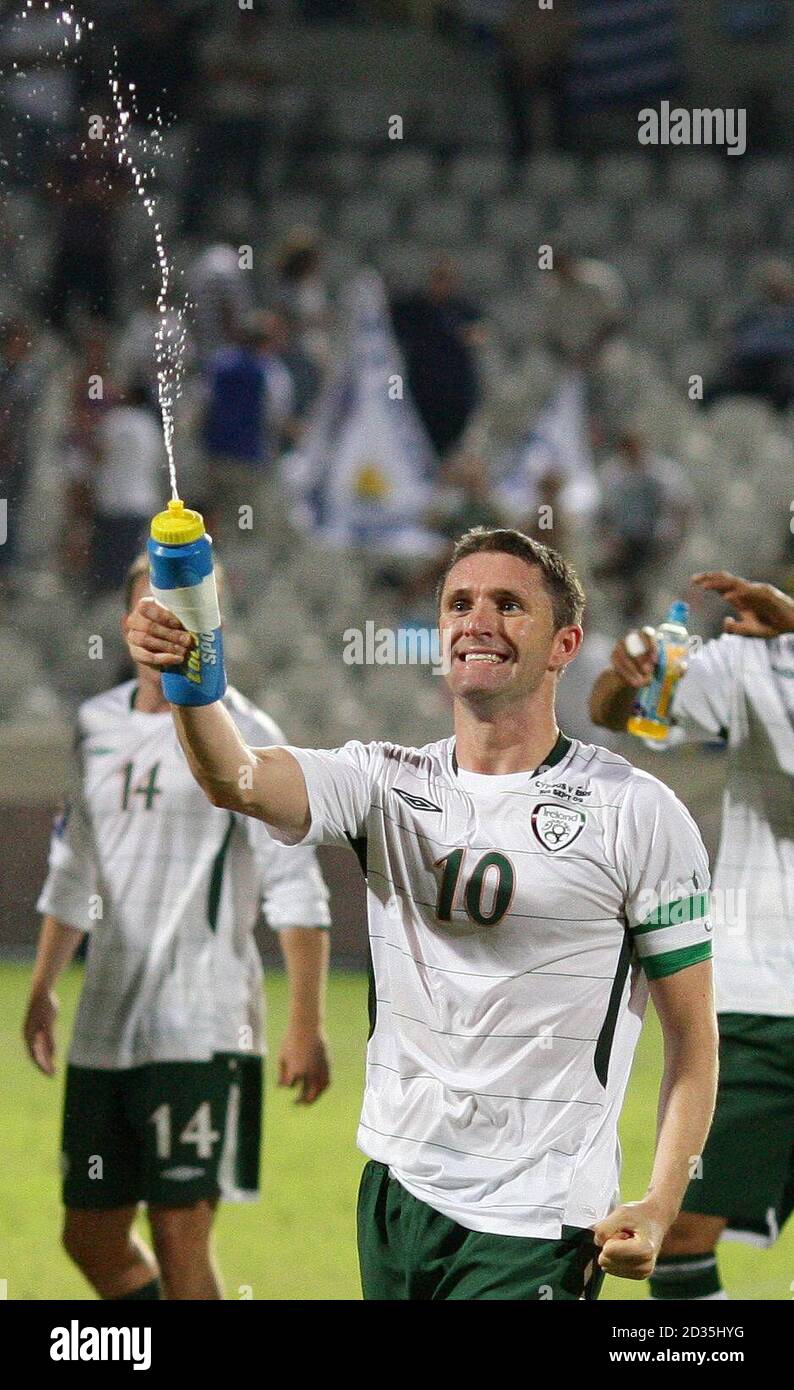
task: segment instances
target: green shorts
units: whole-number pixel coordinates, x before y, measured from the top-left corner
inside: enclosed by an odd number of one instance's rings
[[[123,1070],[105,1070],[69,1065],[67,1069],[62,1142],[63,1203],[70,1209],[110,1209],[140,1202],[182,1207],[207,1197],[249,1201],[257,1198],[262,1101],[262,1057],[218,1052],[210,1061],[158,1062]]]
[[[596,1262],[597,1252],[590,1230],[565,1226],[560,1240],[498,1235],[467,1230],[408,1193],[380,1162],[369,1161],[363,1171],[358,1200],[358,1248],[364,1300],[397,1301],[482,1300],[528,1301],[596,1299],[604,1277]]]
[[[720,1076],[714,1121],[702,1157],[702,1175],[689,1183],[682,1210],[727,1218],[726,1236],[759,1245],[772,1244],[794,1207],[794,1018],[728,1013],[719,1014],[720,1052]]]

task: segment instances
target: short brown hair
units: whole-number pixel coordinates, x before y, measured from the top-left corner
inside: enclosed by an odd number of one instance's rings
[[[437,584],[436,597],[439,608],[445,582],[452,568],[461,560],[475,553],[505,553],[513,555],[541,570],[544,584],[551,600],[555,629],[581,622],[585,604],[585,592],[573,568],[558,551],[532,539],[516,529],[475,527],[465,533],[456,543]]]

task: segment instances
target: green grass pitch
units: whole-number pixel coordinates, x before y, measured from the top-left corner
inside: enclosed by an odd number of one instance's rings
[[[356,1265],[354,1211],[358,1177],[363,1160],[354,1145],[361,1088],[366,1021],[366,982],[363,975],[335,973],[330,982],[328,1029],[333,1050],[334,1084],[314,1108],[295,1107],[289,1092],[275,1088],[269,1067],[266,1105],[262,1200],[256,1204],[223,1207],[217,1223],[217,1244],[228,1297],[267,1300],[354,1300],[360,1297]],[[27,1061],[19,1035],[30,967],[6,963],[0,967],[0,1128],[4,1158],[0,1206],[0,1281],[6,1280],[8,1299],[52,1299],[93,1297],[59,1246],[60,1211],[57,1161],[63,1058],[81,978],[79,967],[68,971],[60,987],[59,1072],[55,1081],[42,1077]],[[621,1121],[624,1156],[623,1191],[627,1198],[639,1197],[650,1169],[660,1060],[659,1029],[649,1013]],[[722,1276],[731,1297],[738,1299],[789,1300],[794,1290],[794,1226],[793,1222],[775,1247],[767,1252],[731,1243],[722,1246]],[[269,1042],[275,1056],[285,1013],[285,982],[278,974],[268,979]],[[644,1299],[646,1285],[607,1279],[601,1299]]]

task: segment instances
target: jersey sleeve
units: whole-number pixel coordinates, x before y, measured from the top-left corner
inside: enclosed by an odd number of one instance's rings
[[[52,915],[65,924],[86,931],[92,930],[94,920],[90,913],[90,899],[98,890],[98,867],[92,830],[83,796],[80,760],[75,752],[72,784],[65,808],[55,818],[50,844],[48,874],[36,905],[38,912]]]
[[[726,634],[705,644],[701,651],[690,658],[687,670],[676,686],[673,697],[672,712],[674,726],[688,738],[709,740],[727,736],[730,723],[731,698],[739,654],[738,643],[745,639]]]
[[[287,748],[302,768],[309,800],[311,826],[301,845],[322,844],[347,846],[364,836],[371,802],[376,744],[365,745],[352,740],[339,749],[330,750]]]
[[[622,805],[617,838],[618,864],[624,880],[626,921],[638,960],[651,981],[712,958],[712,923],[710,917],[710,878],[707,854],[695,822],[681,802],[666,786],[646,774],[637,774]]]
[[[285,847],[274,840],[263,823],[250,817],[244,817],[245,829],[262,877],[262,906],[268,926],[274,930],[296,927],[330,927],[329,894],[313,849],[307,846]]]

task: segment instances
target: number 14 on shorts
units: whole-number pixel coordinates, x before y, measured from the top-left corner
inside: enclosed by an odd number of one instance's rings
[[[220,1132],[212,1128],[210,1101],[203,1101],[198,1107],[178,1136],[179,1144],[195,1145],[197,1159],[212,1159],[213,1144],[220,1138]],[[149,1122],[155,1126],[157,1158],[167,1160],[172,1157],[173,1151],[171,1104],[165,1103],[157,1107],[149,1117]]]

